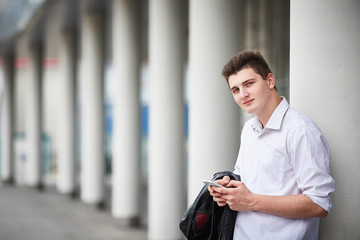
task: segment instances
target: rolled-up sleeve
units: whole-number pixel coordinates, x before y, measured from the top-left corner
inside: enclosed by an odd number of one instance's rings
[[[294,173],[298,187],[302,192],[310,198],[318,205],[328,212],[329,212],[332,206],[331,194],[335,189],[335,182],[333,178],[330,174],[330,152],[328,144],[323,135],[316,125],[311,125],[309,126],[301,126],[297,128],[292,132],[289,146],[290,148],[291,163],[293,167]]]

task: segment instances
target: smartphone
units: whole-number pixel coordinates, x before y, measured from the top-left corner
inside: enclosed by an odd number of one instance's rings
[[[213,186],[224,188],[225,188],[225,187],[213,181],[209,180],[204,180],[202,181],[206,184],[209,184]]]

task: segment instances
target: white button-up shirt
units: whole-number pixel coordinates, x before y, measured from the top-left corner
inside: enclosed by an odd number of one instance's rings
[[[241,136],[241,146],[235,168],[235,173],[240,174],[242,180],[250,191],[259,194],[279,196],[301,194],[305,194],[321,207],[329,212],[332,205],[330,195],[334,190],[334,180],[330,175],[329,161],[330,153],[328,145],[321,131],[313,121],[291,108],[284,97],[282,101],[273,113],[264,129],[256,116],[245,123]],[[252,239],[256,240],[265,239],[318,239],[319,218],[297,219],[285,218],[259,212],[238,212],[234,233],[234,239]]]

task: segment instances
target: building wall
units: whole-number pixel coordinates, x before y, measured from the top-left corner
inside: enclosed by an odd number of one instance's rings
[[[335,191],[332,196],[333,202],[333,207],[327,218],[323,219],[321,223],[320,233],[321,239],[359,239],[360,207],[358,200],[360,193],[360,184],[357,179],[360,173],[360,156],[359,142],[360,132],[357,128],[357,122],[360,117],[358,104],[360,100],[360,82],[358,78],[360,71],[358,67],[360,60],[360,31],[358,23],[360,22],[360,2],[351,0],[339,1],[330,1],[324,0],[312,1],[292,1],[291,6],[290,71],[290,99],[293,106],[310,117],[319,125],[328,141],[331,152],[331,158],[330,162],[332,174],[335,179]]]

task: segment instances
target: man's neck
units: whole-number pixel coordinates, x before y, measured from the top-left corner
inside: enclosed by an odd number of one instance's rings
[[[265,109],[261,114],[257,114],[257,116],[262,125],[262,127],[263,129],[266,125],[271,116],[279,104],[281,103],[282,99],[277,93],[273,95],[273,96],[268,103]]]

